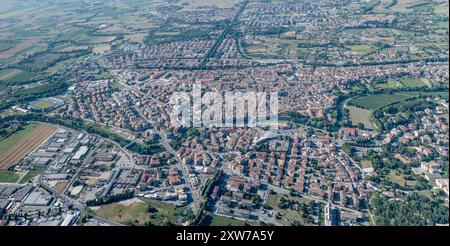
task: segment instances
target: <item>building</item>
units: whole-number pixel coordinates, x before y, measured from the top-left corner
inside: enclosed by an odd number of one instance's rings
[[[331,204],[329,203],[328,202],[325,206],[325,226],[340,226],[341,222],[340,210],[337,208],[333,208]]]

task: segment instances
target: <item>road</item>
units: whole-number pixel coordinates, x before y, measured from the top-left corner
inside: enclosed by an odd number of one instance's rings
[[[201,67],[205,66],[209,60],[209,58],[212,58],[215,54],[217,50],[220,46],[227,35],[232,28],[238,21],[239,17],[246,7],[250,0],[246,0],[246,1],[242,3],[242,5],[236,13],[230,24],[228,25],[216,41],[207,54],[205,58],[202,63]]]

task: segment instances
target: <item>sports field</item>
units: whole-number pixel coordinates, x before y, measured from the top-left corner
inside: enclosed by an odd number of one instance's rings
[[[17,164],[21,160],[37,147],[53,133],[56,129],[55,127],[46,125],[28,125],[25,129],[18,132],[0,142],[0,169],[6,169]]]

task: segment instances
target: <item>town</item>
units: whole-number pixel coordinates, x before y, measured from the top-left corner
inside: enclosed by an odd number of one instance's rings
[[[28,50],[13,46],[0,51],[0,225],[13,226],[110,226],[133,225],[179,226],[254,225],[297,226],[448,225],[449,187],[448,171],[449,133],[448,1],[390,0],[383,1],[295,0],[166,1],[99,3],[103,10],[95,9],[95,1],[86,0],[87,14],[65,15],[66,11],[79,11],[84,5],[77,2],[48,8],[55,13],[37,19],[29,35],[41,28],[42,32],[31,40],[22,36],[22,42],[34,44]],[[171,98],[177,94],[193,96],[195,86],[202,86],[201,96],[241,92],[277,95],[277,119],[264,126],[173,124]],[[38,10],[10,1],[11,17],[0,11],[0,39],[11,43],[21,35],[13,26],[20,25],[19,9],[33,16]],[[243,100],[232,108],[233,112],[250,108],[249,103]],[[56,30],[51,28],[52,18],[64,20]],[[251,115],[230,120],[248,122]],[[206,112],[204,105],[198,108],[200,115]],[[210,99],[216,103],[222,96]]]

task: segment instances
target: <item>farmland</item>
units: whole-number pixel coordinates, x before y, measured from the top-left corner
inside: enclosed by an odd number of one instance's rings
[[[45,125],[29,125],[28,127],[21,131],[14,134],[8,138],[0,142],[0,169],[6,169],[17,164],[21,160],[37,147],[54,132],[57,128],[51,126]]]
[[[18,82],[27,81],[31,78],[31,74],[29,72],[18,69],[6,69],[8,70],[4,70],[0,71],[0,83],[1,81],[10,82]]]
[[[25,125],[24,129],[17,132],[5,139],[0,141],[0,156],[2,155],[10,149],[12,145],[21,140],[26,136],[30,134],[32,131],[36,129],[37,125],[33,124],[31,124],[26,126]]]
[[[369,110],[375,110],[378,108],[397,102],[404,100],[408,98],[408,96],[401,95],[385,94],[381,94],[379,95],[372,95],[355,98],[350,100],[349,103],[350,105]]]

